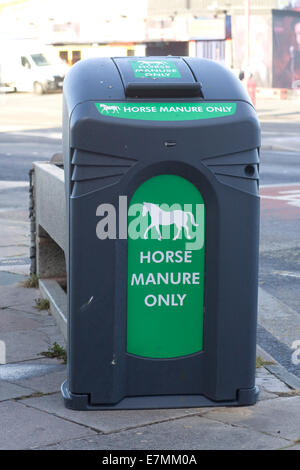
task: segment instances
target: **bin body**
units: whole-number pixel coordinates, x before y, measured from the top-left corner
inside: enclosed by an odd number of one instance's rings
[[[260,130],[256,113],[243,86],[231,72],[215,62],[196,58],[165,57],[88,59],[73,66],[64,82],[63,146],[68,214],[68,378],[61,388],[66,406],[74,409],[149,408],[231,405],[247,405],[255,403],[258,391],[255,382],[259,222],[258,168],[259,164]]]

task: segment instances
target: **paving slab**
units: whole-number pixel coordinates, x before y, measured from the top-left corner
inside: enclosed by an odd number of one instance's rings
[[[296,445],[294,445],[286,448],[283,450],[300,450],[300,445],[298,444]]]
[[[275,364],[267,365],[264,367],[275,377],[283,383],[287,384],[290,388],[296,390],[300,390],[300,378],[295,375],[287,370],[287,369],[278,363]]]
[[[61,385],[65,380],[67,376],[66,370],[66,366],[61,366],[54,370],[49,372],[45,375],[37,377],[33,377],[26,379],[24,379],[18,382],[23,386],[29,387],[35,391],[41,393],[51,393],[60,392]]]
[[[54,416],[26,406],[20,402],[1,402],[0,407],[1,422],[0,431],[0,449],[13,450],[32,449],[41,446],[57,443],[66,439],[72,439],[81,437],[96,435],[94,431],[88,428]]]
[[[104,433],[116,432],[122,430],[146,425],[152,423],[166,421],[201,413],[201,409],[171,409],[149,410],[115,410],[93,411],[76,411],[65,408],[61,393],[40,397],[25,399],[23,404],[53,414],[80,424],[84,424]]]
[[[43,356],[40,352],[46,351],[54,343],[50,343],[47,334],[42,332],[39,328],[32,330],[27,330],[13,331],[1,334],[1,341],[4,341],[6,348],[6,363],[14,363],[20,361],[32,360]]]
[[[278,395],[274,394],[276,393],[268,392],[260,387],[259,390],[259,395],[258,400],[261,401],[274,398],[277,398]]]
[[[0,241],[0,246],[16,246],[25,245],[29,246],[30,237],[29,239],[30,231],[30,223],[25,221],[15,220],[10,219],[0,216],[0,224],[1,228]]]
[[[30,319],[39,323],[39,328],[44,328],[56,326],[56,323],[54,318],[48,310],[38,310],[34,305],[31,310],[29,305],[29,307],[27,307],[27,311],[22,308],[22,306],[17,306],[13,307],[8,307],[6,310],[10,311],[11,310],[18,313],[23,313]],[[1,308],[0,310],[0,319],[1,317]]]
[[[28,277],[30,273],[30,264],[27,260],[23,260],[27,262],[23,264],[20,263],[19,259],[16,259],[15,264],[11,260],[9,264],[1,262],[3,263],[0,267],[0,273],[5,272],[9,269],[9,272],[15,275],[23,276],[22,281],[26,279],[26,277]]]
[[[180,419],[171,420],[163,423],[155,424],[116,433],[95,436],[87,438],[65,441],[55,445],[40,447],[44,449],[61,450],[73,449],[78,450],[136,450],[140,449],[145,450],[149,449],[154,450],[230,450],[271,450],[283,448],[287,445],[292,444],[292,442],[277,436],[272,436],[253,430],[227,424],[197,416],[193,416]]]
[[[19,306],[24,308],[23,312],[27,310],[29,306],[30,308],[35,305],[34,299],[41,297],[39,289],[29,288],[25,288],[16,283],[9,285],[0,285],[0,308],[14,307]],[[1,273],[0,278],[3,276],[4,273]],[[16,275],[10,275],[15,276]],[[16,280],[19,281],[19,279]]]
[[[278,398],[274,400],[266,400],[262,402],[258,402],[254,407],[230,408],[210,409],[204,416],[225,423],[242,426],[248,429],[270,434],[294,441],[300,439],[300,396]]]
[[[14,364],[10,364],[0,365],[0,379],[20,386],[30,388],[32,391],[42,393],[52,393],[60,391],[61,384],[65,379],[67,374],[66,371],[66,365],[55,359],[48,359],[41,359],[34,361],[25,362]]]
[[[36,319],[30,318],[28,314],[27,314],[22,311],[18,311],[8,308],[0,310],[0,339],[3,333],[15,331],[20,330],[29,330],[41,327],[40,326],[40,322]]]
[[[31,395],[33,392],[33,390],[27,387],[25,387],[12,383],[0,379],[0,402],[20,397],[27,396]]]
[[[52,346],[54,342],[58,343],[61,346],[65,348],[66,345],[64,337],[61,332],[53,317],[51,315],[50,317],[54,323],[52,324],[46,325],[41,326],[39,330],[43,336],[44,334],[48,337],[49,346]]]
[[[3,192],[5,191],[1,191],[0,198],[1,196],[1,205],[0,220],[3,221],[10,220],[20,222],[25,222],[24,226],[29,223],[29,213],[28,208],[29,204],[28,189],[27,187],[23,194],[24,198],[23,203],[20,204],[20,199],[19,195],[12,196],[14,190]],[[1,236],[0,241],[0,246],[8,244],[10,240],[4,240]],[[22,204],[27,210],[21,210]],[[3,185],[3,181],[1,181],[0,185]],[[27,252],[29,246],[25,245],[23,246],[27,246]],[[15,199],[12,202],[12,197]]]
[[[280,393],[287,393],[291,390],[288,386],[267,370],[263,367],[261,367],[256,369],[256,384],[262,392],[268,392],[273,394]]]
[[[6,270],[1,270],[0,275],[0,287],[3,286],[7,286],[15,283],[18,282],[20,283],[26,280],[26,276],[22,274],[17,274],[10,272],[4,271]],[[0,303],[0,308],[2,308],[2,306]],[[1,302],[1,298],[0,296],[0,300]]]
[[[19,257],[23,258],[29,256],[29,251],[28,246],[24,245],[25,246],[19,245],[21,246],[0,246],[0,261],[4,259],[8,259],[8,260],[12,258]]]

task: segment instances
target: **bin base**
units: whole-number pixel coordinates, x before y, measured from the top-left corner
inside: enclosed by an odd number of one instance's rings
[[[126,397],[116,404],[91,404],[89,400],[89,395],[73,394],[68,387],[67,380],[61,385],[61,391],[66,408],[76,410],[106,410],[154,409],[181,408],[235,406],[245,406],[254,405],[258,399],[259,390],[256,386],[250,389],[242,389],[237,392],[237,400],[225,401],[214,401],[202,395],[172,395],[144,396]]]

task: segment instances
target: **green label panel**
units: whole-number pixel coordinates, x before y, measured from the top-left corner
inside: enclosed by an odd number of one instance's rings
[[[135,77],[140,78],[181,78],[181,75],[177,67],[172,61],[161,60],[157,60],[134,60],[130,61]]]
[[[147,180],[137,189],[130,202],[128,213],[128,283],[127,306],[127,352],[139,356],[153,358],[168,358],[184,356],[201,351],[203,342],[204,261],[205,206],[201,194],[193,184],[181,177],[174,175],[160,175]]]
[[[120,102],[116,103],[108,102],[95,103],[96,108],[102,116],[106,116],[112,118],[122,118],[139,120],[158,121],[185,121],[207,119],[225,117],[235,114],[236,110],[236,103],[231,103],[227,102],[217,103],[189,102],[166,103],[161,102],[129,103]]]

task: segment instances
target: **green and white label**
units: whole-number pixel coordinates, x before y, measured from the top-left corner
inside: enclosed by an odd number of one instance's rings
[[[139,356],[153,358],[168,358],[184,356],[201,351],[203,343],[203,302],[204,290],[205,230],[205,207],[203,199],[197,188],[184,178],[174,175],[159,175],[148,180],[139,187],[131,199],[128,212],[129,236],[131,231],[136,235],[128,237],[128,279],[127,302],[127,352]]]
[[[176,65],[172,61],[162,60],[156,59],[158,60],[134,60],[130,61],[131,66],[133,70],[135,77],[140,78],[181,78],[181,75]]]
[[[100,103],[95,103],[96,108],[102,116],[113,118],[119,118],[154,121],[185,121],[206,119],[219,118],[223,118],[234,115],[236,111],[236,103],[225,102],[217,103],[189,102],[179,102],[175,103],[157,102],[132,103],[116,102],[104,102]]]

